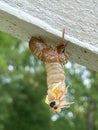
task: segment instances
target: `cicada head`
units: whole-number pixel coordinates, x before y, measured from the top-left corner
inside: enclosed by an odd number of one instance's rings
[[[53,88],[48,90],[48,95],[46,97],[46,101],[45,99],[46,104],[48,104],[54,113],[55,112],[60,112],[62,107],[63,108],[64,108],[66,104],[65,99],[65,87],[66,86],[62,87],[62,83],[61,82],[57,83],[54,87],[51,87]]]
[[[53,88],[48,90],[48,95],[46,97],[46,101],[45,99],[46,104],[48,104],[53,112],[55,112],[59,113],[60,112],[62,108],[69,108],[71,103],[72,105],[74,102],[69,103],[65,101],[66,94],[67,90],[67,87],[65,90],[65,85],[63,88],[63,84],[61,82],[57,84],[56,84],[54,88],[53,86]]]

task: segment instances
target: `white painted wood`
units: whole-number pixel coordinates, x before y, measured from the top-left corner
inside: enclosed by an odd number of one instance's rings
[[[65,50],[71,54],[70,60],[71,60],[87,67],[93,70],[98,71],[98,0],[45,0],[38,0],[40,1],[32,0],[23,0],[25,1],[19,0],[0,0],[0,30],[8,33],[24,41],[29,41],[32,36],[40,36],[44,38],[46,42],[52,46],[55,45],[59,44],[61,40],[61,32],[64,27],[66,31],[65,38],[65,44],[67,41],[68,45]]]

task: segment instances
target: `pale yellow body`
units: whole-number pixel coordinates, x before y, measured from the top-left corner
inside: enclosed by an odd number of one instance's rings
[[[45,63],[46,68],[47,72],[47,79],[48,89],[46,98],[45,102],[48,104],[50,104],[50,102],[55,101],[56,103],[56,105],[51,109],[55,112],[60,112],[61,110],[61,108],[65,107],[66,103],[65,101],[65,97],[67,92],[67,89],[65,85],[65,75],[63,67],[63,65],[57,62],[53,62],[55,63]],[[57,109],[54,109],[55,106]]]

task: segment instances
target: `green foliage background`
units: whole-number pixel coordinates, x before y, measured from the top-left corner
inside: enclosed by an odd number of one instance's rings
[[[98,73],[89,70],[82,66],[80,66],[71,62],[68,63],[65,67],[65,71],[67,78],[67,85],[69,85],[68,91],[67,100],[76,102],[68,109],[64,109],[60,114],[54,114],[50,111],[48,107],[44,102],[44,101],[46,94],[47,89],[46,76],[45,68],[43,63],[34,58],[29,49],[28,44],[1,32],[0,33],[0,130],[65,130],[63,129],[70,130],[68,129],[75,130],[98,130],[98,77]]]

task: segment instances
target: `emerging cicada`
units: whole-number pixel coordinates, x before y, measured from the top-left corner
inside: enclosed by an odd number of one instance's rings
[[[51,108],[53,112],[60,112],[61,110],[61,108],[68,107],[72,103],[67,103],[65,100],[66,95],[67,91],[67,88],[65,84],[65,75],[63,67],[63,65],[68,58],[69,56],[68,54],[64,54],[65,45],[63,45],[63,44],[59,46],[54,49],[50,47],[46,44],[42,38],[38,37],[32,37],[29,43],[29,46],[32,53],[39,59],[45,63],[47,74],[47,80],[48,88],[47,95],[45,101]],[[62,39],[64,39],[64,30],[62,34]]]

